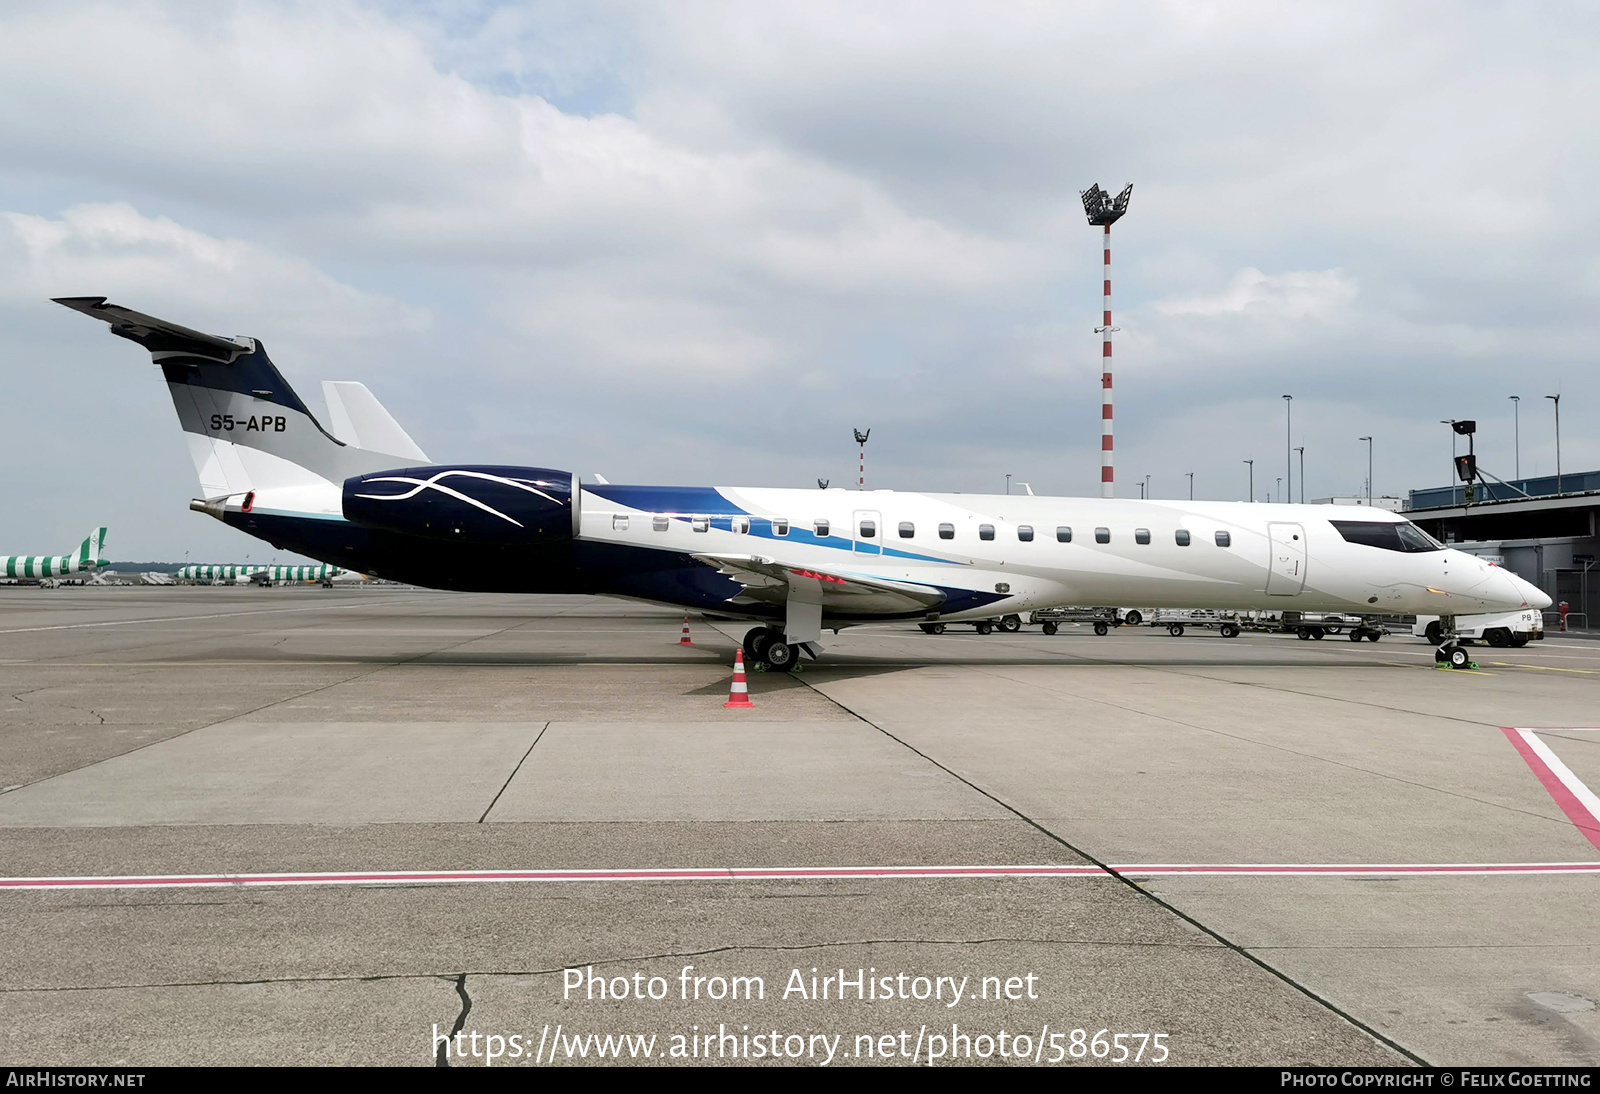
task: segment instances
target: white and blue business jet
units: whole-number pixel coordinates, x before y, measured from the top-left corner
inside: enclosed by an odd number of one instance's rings
[[[791,669],[803,651],[816,657],[823,632],[871,622],[975,620],[1065,605],[1155,604],[1169,607],[1458,615],[1546,607],[1548,596],[1504,569],[1441,545],[1399,515],[1326,506],[870,491],[582,484],[573,473],[543,468],[433,463],[362,385],[328,383],[329,427],[315,419],[254,338],[209,335],[92,298],[58,299],[147,349],[163,372],[200,478],[202,493],[190,506],[281,548],[343,568],[424,586],[465,591],[609,594],[757,621],[743,642],[748,656],[777,671]],[[1468,659],[1447,628],[1439,659],[1464,666]]]

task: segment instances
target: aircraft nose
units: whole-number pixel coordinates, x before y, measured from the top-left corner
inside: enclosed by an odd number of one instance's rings
[[[1542,610],[1552,603],[1552,599],[1536,586],[1507,570],[1497,568],[1498,587],[1511,606]]]
[[[1531,583],[1514,575],[1508,575],[1523,596],[1529,608],[1543,610],[1550,607],[1553,602],[1552,597],[1547,594]]]

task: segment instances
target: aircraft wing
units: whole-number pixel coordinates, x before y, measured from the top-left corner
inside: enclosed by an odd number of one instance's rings
[[[893,614],[934,610],[948,598],[944,592],[932,587],[880,578],[868,578],[852,573],[784,565],[769,557],[757,555],[694,555],[694,558],[745,586],[740,599],[783,605],[794,595],[813,602],[820,593],[821,603],[828,613],[865,614]]]

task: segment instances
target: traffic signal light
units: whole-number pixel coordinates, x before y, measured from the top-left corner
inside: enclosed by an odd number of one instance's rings
[[[1476,428],[1476,424],[1475,420],[1458,420],[1451,423],[1454,432],[1461,435],[1471,435],[1475,433]]]
[[[1459,455],[1454,458],[1456,472],[1460,481],[1470,483],[1476,478],[1476,470],[1475,455]]]

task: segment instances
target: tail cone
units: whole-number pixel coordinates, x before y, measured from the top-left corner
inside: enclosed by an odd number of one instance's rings
[[[729,699],[724,703],[725,708],[753,708],[753,704],[749,698],[742,654],[742,649],[735,652],[734,672]]]

